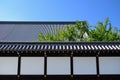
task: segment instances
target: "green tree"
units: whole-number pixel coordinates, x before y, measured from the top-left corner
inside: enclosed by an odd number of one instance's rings
[[[83,22],[76,22],[76,24],[72,25],[68,25],[64,28],[66,29],[57,29],[56,27],[55,31],[54,35],[53,35],[49,33],[48,33],[45,35],[42,34],[44,33],[40,33],[39,36],[38,40],[41,41],[84,41],[85,38],[84,37],[85,32],[88,33],[88,29],[89,31],[87,23]]]
[[[104,23],[102,22],[98,22],[97,27],[96,25],[94,30],[90,30],[89,33],[90,41],[119,41],[120,40],[120,36],[119,31],[118,29],[112,26],[108,18],[107,18],[105,22]]]
[[[76,22],[76,24],[72,25],[68,25],[64,28],[66,29],[57,29],[56,27],[54,34],[47,33],[45,36],[43,33],[38,34],[40,35],[39,36],[38,40],[41,41],[120,41],[120,30],[119,30],[111,25],[111,24],[108,18],[107,18],[105,22],[104,23],[102,22],[98,22],[98,23],[94,28],[90,28],[86,22]]]

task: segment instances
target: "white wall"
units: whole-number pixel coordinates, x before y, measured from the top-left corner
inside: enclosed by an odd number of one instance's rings
[[[47,74],[52,75],[65,75],[70,74],[70,57],[48,57],[47,60]]]
[[[70,73],[70,57],[47,57],[47,74],[50,75],[69,75]],[[44,73],[44,57],[22,57],[21,60],[21,74],[24,75],[43,75]],[[79,75],[79,74],[82,75],[89,75],[96,74],[96,58],[94,57],[73,57],[74,70],[74,74]],[[100,74],[120,74],[120,57],[100,57],[99,59],[100,63],[99,61]],[[18,57],[0,57],[0,75],[17,75],[18,65]]]
[[[44,74],[44,57],[22,57],[21,60],[21,74],[24,75],[37,75]]]
[[[74,57],[73,60],[74,60],[73,65],[74,63],[74,74],[78,74],[83,75],[81,74],[85,75],[86,74],[87,75],[92,74],[96,74],[96,58],[94,57]]]
[[[17,71],[18,61],[18,57],[0,57],[0,75],[17,75]]]
[[[99,59],[100,63],[99,61],[100,67],[100,74],[120,74],[120,57],[100,57]]]

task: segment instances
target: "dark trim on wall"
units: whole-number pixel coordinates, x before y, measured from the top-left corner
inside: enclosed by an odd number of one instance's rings
[[[47,76],[47,56],[45,51],[44,56],[44,80],[46,80]]]
[[[96,65],[97,77],[98,78],[100,77],[100,73],[99,70],[100,72],[99,65],[99,55],[98,57],[99,53],[98,51],[98,55],[96,57]]]
[[[17,74],[18,80],[20,80],[21,74],[20,76],[21,68],[21,57],[18,53],[19,57],[18,55],[18,70]]]
[[[74,75],[73,80],[120,80],[120,75],[100,75],[99,79],[96,75]],[[47,75],[47,76],[46,80],[72,80],[70,75]],[[21,75],[21,76],[20,80],[45,80],[44,75]],[[0,75],[0,80],[18,80],[17,75]]]
[[[73,66],[73,52],[71,52],[70,61],[70,67],[71,71],[70,69],[71,73],[71,80],[73,80],[73,76],[74,78],[73,74],[74,76],[73,72],[74,73],[73,69],[74,71]]]

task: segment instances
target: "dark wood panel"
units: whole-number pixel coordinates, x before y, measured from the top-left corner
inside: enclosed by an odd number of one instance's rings
[[[71,79],[70,75],[48,75],[46,78],[46,80],[71,80]]]
[[[17,75],[0,75],[0,80],[18,80]]]
[[[44,76],[38,75],[22,75],[20,79],[23,80],[44,80]]]
[[[120,80],[120,75],[100,75],[99,77],[96,75],[73,75],[73,77],[72,79],[70,75],[47,75],[45,78],[44,75],[21,75],[20,78],[20,80]],[[19,80],[17,76],[18,75],[0,75],[0,80]]]

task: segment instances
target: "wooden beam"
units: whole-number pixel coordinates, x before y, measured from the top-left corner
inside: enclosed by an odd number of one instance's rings
[[[101,52],[98,52],[97,56],[96,54],[96,66],[97,76],[98,80],[100,79],[100,74],[99,69],[100,71],[99,66],[99,53]]]
[[[18,69],[17,74],[18,80],[21,80],[20,77],[21,65],[21,57],[19,53],[20,52],[16,52],[18,53]]]
[[[44,80],[46,80],[47,74],[47,56],[45,51],[44,53]]]
[[[73,80],[73,74],[74,76],[73,69],[73,52],[71,52],[70,61],[70,67],[71,71],[70,69],[71,73],[71,80]]]

